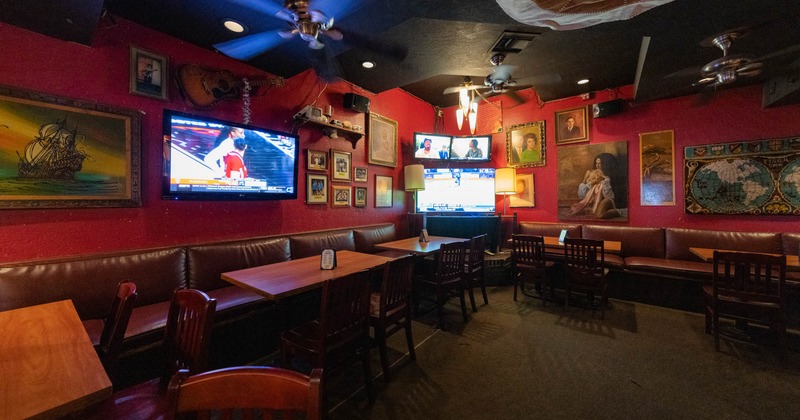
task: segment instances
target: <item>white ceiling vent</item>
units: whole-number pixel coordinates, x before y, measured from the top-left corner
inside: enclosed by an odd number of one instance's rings
[[[541,33],[530,33],[520,32],[504,31],[488,52],[497,53],[519,53],[537,36]]]

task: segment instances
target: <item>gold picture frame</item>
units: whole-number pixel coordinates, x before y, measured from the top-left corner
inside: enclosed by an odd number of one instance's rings
[[[589,128],[587,106],[575,108],[555,112],[555,123],[556,143],[557,145],[581,142],[589,142],[588,132]]]
[[[378,165],[392,167],[396,167],[398,163],[398,126],[397,122],[386,117],[373,113],[369,113],[368,140],[368,163]]]
[[[356,182],[368,182],[368,168],[366,167],[354,167],[353,172],[353,181]]]
[[[356,207],[363,208],[367,206],[367,187],[354,187],[354,206]]]
[[[306,169],[310,171],[328,171],[328,153],[324,151],[313,150],[311,149],[306,149],[307,155],[307,162]]]
[[[165,101],[169,101],[168,90],[169,71],[168,66],[168,58],[162,55],[156,54],[134,46],[130,46],[130,93],[148,97]]]
[[[330,160],[331,164],[331,177],[332,181],[351,181],[352,165],[352,156],[350,152],[347,152],[331,149],[331,156]]]
[[[640,205],[645,206],[676,206],[675,193],[675,169],[674,134],[673,130],[639,133],[640,157]]]
[[[546,166],[546,158],[545,121],[535,121],[527,123],[514,125],[507,129],[506,144],[507,166],[517,168]]]
[[[514,208],[535,207],[535,193],[534,174],[516,174],[516,194],[509,196],[509,207]]]
[[[389,208],[393,206],[392,200],[393,192],[393,179],[391,176],[375,175],[375,208]]]
[[[333,207],[351,207],[351,194],[352,190],[350,186],[331,185],[331,198]]]
[[[328,179],[327,175],[321,174],[308,173],[306,176],[306,204],[328,204]]]

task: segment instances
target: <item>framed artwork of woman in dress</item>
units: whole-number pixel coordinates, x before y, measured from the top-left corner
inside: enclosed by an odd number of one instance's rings
[[[368,143],[368,163],[372,164],[392,167],[396,167],[398,162],[398,125],[396,121],[387,118],[374,113],[369,113],[369,120]]]
[[[558,210],[558,220],[603,220],[624,222],[628,220],[628,141],[618,141],[596,144],[557,148]]]
[[[510,126],[507,132],[506,146],[507,152],[507,166],[516,168],[545,166],[546,160],[545,124],[544,120]]]

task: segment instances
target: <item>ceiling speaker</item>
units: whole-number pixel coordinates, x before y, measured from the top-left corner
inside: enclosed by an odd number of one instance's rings
[[[597,103],[593,105],[593,117],[596,118],[604,117],[612,115],[619,113],[623,110],[623,101],[619,99]]]

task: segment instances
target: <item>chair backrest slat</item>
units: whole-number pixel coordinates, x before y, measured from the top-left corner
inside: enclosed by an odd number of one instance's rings
[[[439,251],[436,255],[436,273],[435,278],[438,283],[449,283],[455,281],[461,281],[464,271],[465,252],[468,242],[451,242],[453,243],[442,244]]]
[[[177,289],[173,295],[169,311],[164,343],[167,367],[165,373],[164,379],[168,380],[178,369],[187,369],[194,373],[202,372],[206,369],[210,344],[210,338],[216,307],[216,300],[208,297],[204,292],[194,289]]]
[[[384,267],[383,272],[381,290],[380,316],[385,317],[387,312],[391,312],[400,307],[407,305],[410,300],[410,296],[412,288],[413,274],[413,257],[410,256],[391,261]]]
[[[544,240],[542,236],[518,234],[512,235],[512,264],[517,267],[526,266],[537,268],[544,268],[546,263]]]

